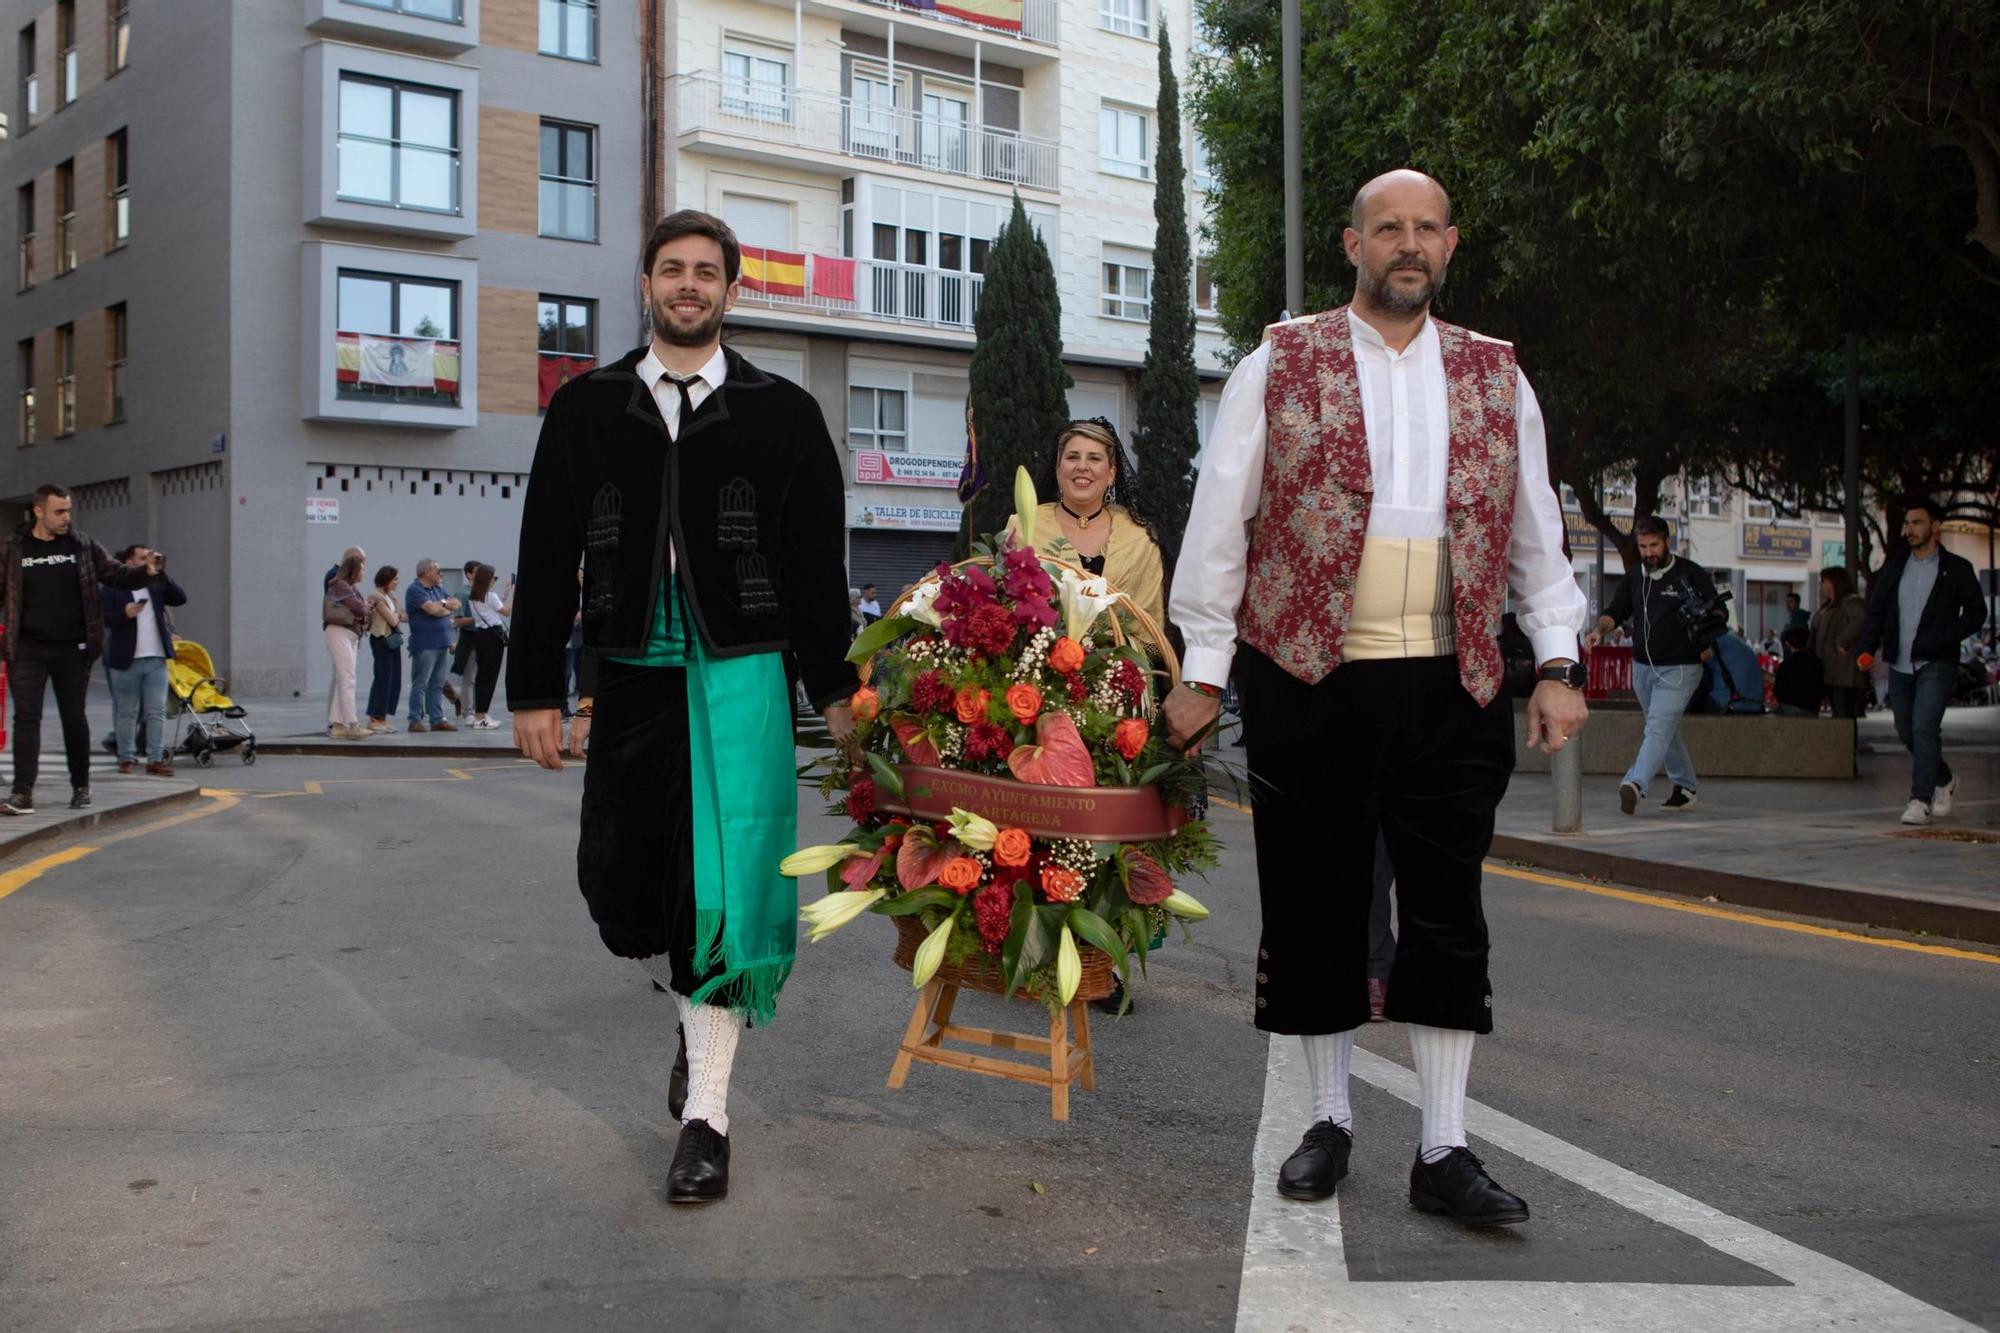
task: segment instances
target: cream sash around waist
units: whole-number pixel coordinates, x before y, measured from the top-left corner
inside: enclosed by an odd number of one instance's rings
[[[1447,656],[1456,652],[1451,573],[1445,539],[1402,539],[1367,536],[1358,572],[1353,609],[1342,652],[1344,661]]]

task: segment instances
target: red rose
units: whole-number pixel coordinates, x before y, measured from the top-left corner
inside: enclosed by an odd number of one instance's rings
[[[861,722],[873,721],[880,713],[880,698],[878,692],[872,688],[864,685],[855,691],[850,700],[850,705],[855,720]]]
[[[1005,701],[1016,720],[1023,725],[1032,725],[1039,714],[1043,703],[1041,692],[1034,685],[1025,682],[1012,685],[1006,692]]]
[[[962,896],[978,885],[983,875],[979,862],[968,856],[956,856],[946,863],[939,872],[938,882]]]
[[[1076,640],[1064,636],[1058,638],[1048,651],[1047,660],[1050,668],[1060,674],[1070,674],[1080,670],[1084,663],[1085,657],[1082,647]]]
[[[1129,762],[1135,760],[1147,743],[1150,733],[1149,725],[1144,718],[1126,718],[1117,722],[1112,737],[1113,746]]]
[[[954,701],[956,718],[962,723],[969,724],[985,719],[990,699],[990,692],[973,684],[959,686]]]
[[[1085,884],[1083,877],[1075,871],[1062,866],[1052,865],[1043,869],[1041,876],[1041,886],[1044,893],[1053,903],[1068,903],[1076,901],[1081,895]]]
[[[992,852],[995,864],[1006,868],[1022,868],[1028,865],[1033,849],[1032,839],[1025,830],[1018,828],[1002,828],[996,838]]]

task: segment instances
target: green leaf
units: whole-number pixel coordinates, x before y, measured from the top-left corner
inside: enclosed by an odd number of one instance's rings
[[[901,774],[881,755],[872,751],[866,757],[878,783],[897,797],[902,798],[905,793],[905,785]]]
[[[1071,908],[1065,920],[1075,935],[1110,956],[1114,963],[1123,959],[1127,948],[1113,927],[1095,912],[1079,905]]]
[[[1025,882],[1017,881],[1015,888],[1015,900],[1010,917],[1010,932],[1002,947],[1001,963],[1007,996],[1011,998],[1025,976],[1020,962],[1034,914],[1032,891]]]
[[[917,628],[920,623],[909,616],[895,616],[876,621],[863,629],[853,642],[847,655],[847,661],[857,664],[864,662],[877,651],[891,643],[905,633]]]
[[[947,889],[936,887],[922,889],[903,893],[882,902],[876,910],[883,916],[902,916],[933,909],[954,906],[958,900],[958,895]]]

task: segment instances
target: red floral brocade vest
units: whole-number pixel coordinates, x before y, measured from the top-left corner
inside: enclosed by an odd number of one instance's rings
[[[1316,683],[1340,665],[1374,493],[1371,460],[1346,307],[1273,327],[1266,393],[1268,435],[1258,513],[1248,551],[1248,581],[1238,620],[1241,637],[1303,682]],[[1516,358],[1512,346],[1433,319],[1439,336],[1446,384],[1449,452],[1446,486],[1446,527],[1461,681],[1482,707],[1498,697],[1503,671],[1498,639],[1505,596],[1518,467]]]

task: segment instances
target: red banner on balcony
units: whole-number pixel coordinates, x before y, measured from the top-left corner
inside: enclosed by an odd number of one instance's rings
[[[805,279],[806,256],[802,253],[791,253],[761,247],[743,246],[741,250],[741,281],[744,289],[771,295],[802,297],[806,294]]]
[[[434,390],[446,394],[457,394],[460,369],[460,349],[458,343],[425,339],[386,339],[366,334],[370,342],[394,342],[434,344],[431,351],[431,367]],[[351,385],[363,382],[363,334],[339,331],[336,335],[336,379],[338,383]]]
[[[855,282],[856,260],[815,255],[812,258],[812,295],[817,298],[847,302],[855,301]]]
[[[1022,30],[1023,0],[936,0],[934,7],[938,13],[1002,31],[1018,33]]]
[[[540,408],[547,409],[556,391],[565,383],[595,368],[595,358],[572,356],[543,356],[538,357],[538,400]]]

